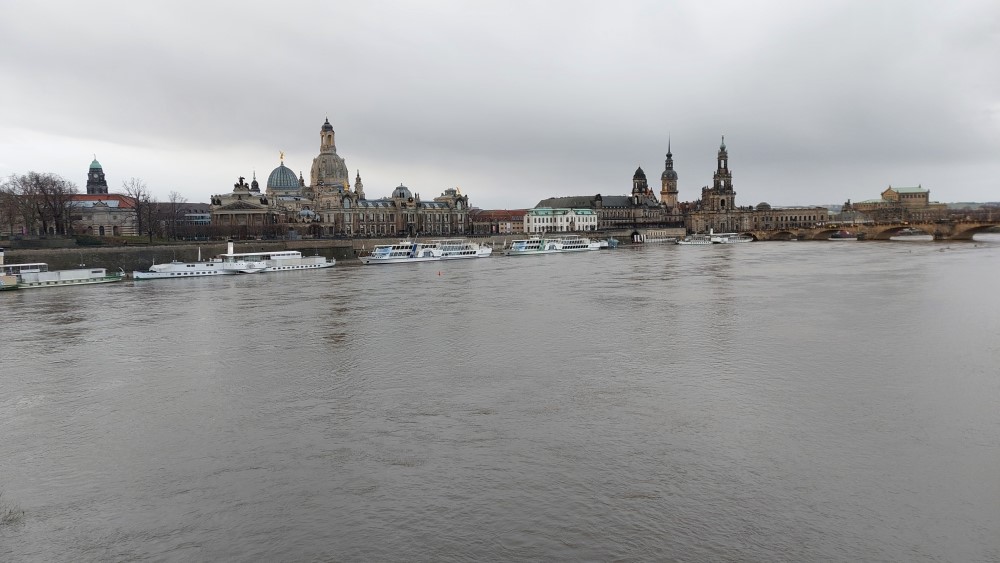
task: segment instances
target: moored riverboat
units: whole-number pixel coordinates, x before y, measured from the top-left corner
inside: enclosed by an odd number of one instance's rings
[[[201,261],[201,253],[199,247],[199,259],[195,262],[183,262],[175,260],[169,263],[153,264],[148,271],[134,271],[132,277],[136,280],[198,277],[235,274],[240,273],[238,270],[224,267],[222,260],[218,258],[211,259],[206,261]]]
[[[371,265],[405,263],[435,261],[443,260],[443,253],[436,243],[421,243],[414,241],[402,241],[396,244],[376,245],[369,255],[360,257],[361,262],[366,265]]]
[[[835,232],[829,236],[829,240],[857,240],[858,236],[850,231],[841,229]]]
[[[124,276],[124,272],[114,272],[108,273],[105,268],[88,268],[82,265],[80,268],[64,270],[49,270],[47,263],[38,262],[34,263],[6,264],[4,260],[4,250],[0,247],[0,275],[16,278],[16,287],[25,289],[51,287],[61,287],[73,285],[88,285],[121,281]]]
[[[447,260],[488,257],[492,255],[492,247],[487,245],[473,242],[463,239],[441,239],[432,241],[441,251],[441,259]]]
[[[753,242],[754,241],[753,237],[737,234],[739,233],[714,233],[709,237],[711,244],[733,244]]]
[[[676,240],[674,244],[681,245],[711,245],[713,243],[709,236],[702,234],[692,234]]]
[[[566,236],[548,238],[534,237],[512,241],[510,248],[506,250],[505,255],[510,256],[561,253],[597,250],[601,249],[601,242],[577,235],[564,235]]]
[[[328,268],[335,265],[336,261],[319,255],[309,256],[303,256],[300,251],[287,250],[234,253],[234,243],[230,240],[227,252],[218,256],[222,269],[242,273],[277,272],[296,270]]]

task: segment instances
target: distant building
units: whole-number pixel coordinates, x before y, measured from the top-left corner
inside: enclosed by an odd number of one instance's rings
[[[891,185],[881,193],[881,198],[868,200],[852,203],[848,201],[845,205],[843,211],[861,213],[871,220],[882,221],[933,220],[944,216],[947,212],[947,204],[930,201],[930,190],[919,185],[915,187],[901,187],[893,188]]]
[[[595,210],[587,208],[577,209],[566,209],[537,207],[526,211],[524,218],[524,224],[523,229],[525,233],[534,234],[540,233],[555,232],[591,231],[597,230],[598,218]]]
[[[701,199],[682,205],[687,210],[686,225],[689,232],[705,233],[711,230],[717,232],[745,232],[755,230],[776,230],[813,227],[829,220],[829,210],[823,206],[803,207],[773,207],[764,201],[756,206],[738,206],[729,161],[729,154],[723,137],[717,155],[717,168],[713,176],[713,185],[702,187]]]
[[[632,196],[603,196],[599,194],[592,196],[576,196],[547,198],[538,202],[535,209],[591,209],[597,214],[597,230],[614,229],[627,229],[641,227],[664,226],[671,222],[671,218],[667,210],[660,206],[648,188],[644,192],[641,187],[646,181],[645,175],[640,166],[633,177],[634,192]]]
[[[462,195],[459,188],[449,188],[431,200],[425,200],[402,184],[393,189],[390,196],[377,199],[368,199],[358,170],[352,190],[345,161],[337,152],[333,127],[327,118],[321,127],[319,154],[313,159],[308,186],[301,172],[297,175],[285,165],[283,153],[279,165],[269,175],[265,192],[261,194],[256,181],[245,187],[238,184],[232,194],[213,196],[212,225],[241,227],[248,221],[255,221],[247,234],[254,234],[270,225],[281,225],[273,230],[278,235],[282,229],[310,236],[400,236],[423,235],[457,235],[470,233],[468,196]]]
[[[484,235],[497,234],[501,235],[512,234],[524,234],[524,217],[527,211],[523,209],[507,210],[488,210],[474,209],[469,211],[469,219],[473,234]]]
[[[678,176],[674,170],[673,157],[668,144],[668,150],[664,171],[661,175],[661,191],[662,201],[658,201],[654,191],[649,187],[647,177],[642,168],[638,167],[633,175],[631,195],[607,195],[556,197],[544,199],[538,202],[535,209],[590,209],[597,215],[597,230],[619,230],[641,228],[683,227],[684,223],[683,211],[677,200],[678,190],[677,186]]]
[[[105,194],[75,194],[72,198],[72,206],[71,217],[74,233],[95,236],[135,236],[139,234],[136,228],[136,217],[133,198],[118,194]]]
[[[71,221],[73,233],[95,236],[137,236],[135,207],[133,199],[125,195],[109,193],[108,185],[102,165],[94,158],[87,171],[86,194],[75,194],[71,196]]]
[[[239,177],[231,193],[212,195],[210,211],[212,225],[223,228],[232,236],[246,237],[276,234],[280,215],[270,203],[268,196],[262,193],[255,176],[251,183],[247,184],[244,177]]]

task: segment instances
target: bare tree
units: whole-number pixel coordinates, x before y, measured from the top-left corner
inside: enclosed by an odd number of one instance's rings
[[[183,205],[188,201],[176,191],[171,191],[168,198],[169,204],[169,213],[167,218],[169,230],[169,236],[175,240],[177,237],[177,229],[178,223],[183,215]]]
[[[132,206],[131,212],[134,218],[136,235],[142,236],[148,230],[146,222],[149,218],[150,214],[150,207],[155,207],[155,203],[147,186],[141,179],[133,177],[123,182],[122,187],[124,195],[129,198]]]
[[[55,174],[31,172],[20,176],[12,175],[3,185],[4,214],[13,231],[15,217],[20,219],[27,233],[67,235],[71,233],[71,214],[74,196],[78,189],[71,183]]]
[[[6,227],[7,236],[12,237],[15,233],[15,229],[21,216],[20,203],[16,193],[6,180],[0,187],[0,221]]]
[[[28,175],[30,181],[38,185],[38,192],[41,196],[44,215],[51,220],[55,235],[67,235],[72,234],[72,222],[71,215],[73,208],[73,195],[79,191],[74,184],[56,175],[48,173],[42,174],[31,172]]]
[[[152,242],[154,235],[158,236],[162,236],[164,218],[164,214],[156,198],[152,196],[143,207],[141,212],[142,216],[141,223],[145,226],[145,231],[149,238],[149,242]]]

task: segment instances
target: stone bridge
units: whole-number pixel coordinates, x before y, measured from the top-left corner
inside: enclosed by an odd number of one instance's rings
[[[887,223],[824,225],[820,227],[751,231],[743,233],[752,236],[757,240],[825,240],[838,231],[846,230],[864,240],[888,240],[906,230],[917,230],[933,236],[934,240],[949,241],[972,240],[975,234],[985,232],[1000,226],[1000,221],[979,221],[942,220],[938,221],[920,221],[904,223]]]

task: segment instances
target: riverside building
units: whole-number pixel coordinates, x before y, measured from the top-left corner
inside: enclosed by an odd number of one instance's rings
[[[307,185],[301,172],[297,175],[286,166],[283,152],[278,167],[271,171],[264,194],[256,185],[256,178],[245,188],[238,183],[233,194],[212,196],[212,224],[227,225],[227,215],[253,214],[254,230],[267,230],[276,235],[292,232],[313,237],[334,236],[374,236],[459,235],[471,232],[468,197],[458,188],[449,188],[433,199],[422,199],[420,194],[401,184],[393,189],[388,197],[368,199],[358,170],[352,187],[344,158],[338,154],[333,127],[327,118],[321,127],[319,152],[310,166],[310,179]]]

